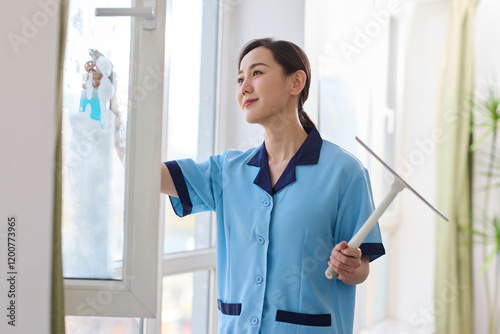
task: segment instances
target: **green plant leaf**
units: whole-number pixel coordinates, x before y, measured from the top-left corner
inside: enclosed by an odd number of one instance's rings
[[[486,130],[481,136],[471,144],[469,149],[472,153],[473,152],[490,136],[491,130]]]
[[[500,251],[500,247],[497,245],[490,253],[484,262],[480,270],[481,275],[484,275],[488,268],[491,263],[495,258]]]
[[[490,238],[490,235],[486,233],[479,230],[473,228],[473,227],[466,225],[459,225],[459,228],[465,231],[466,231],[472,235],[475,236],[484,237],[482,238],[486,239]]]
[[[492,220],[492,224],[495,232],[496,233],[496,237],[498,241],[497,246],[500,247],[500,221],[497,216],[494,216]]]
[[[481,135],[479,139],[474,141],[470,148],[470,151],[475,151],[480,144],[491,134],[496,137],[500,120],[500,99],[494,87],[491,84],[488,88],[489,95],[484,98],[475,97],[471,99],[471,107],[473,120],[473,124],[471,126],[471,131],[476,132],[482,128],[486,131]]]
[[[458,226],[459,229],[465,231],[471,235],[475,240],[472,241],[473,244],[481,244],[485,245],[487,244],[491,244],[500,249],[500,218],[496,216],[492,218],[478,218],[479,221],[476,223],[482,222],[482,224],[487,223],[486,230],[479,229],[468,225],[463,224]]]

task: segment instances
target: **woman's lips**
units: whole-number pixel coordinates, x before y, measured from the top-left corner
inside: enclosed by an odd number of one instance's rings
[[[252,104],[259,99],[248,99],[244,101],[244,108],[246,108]]]

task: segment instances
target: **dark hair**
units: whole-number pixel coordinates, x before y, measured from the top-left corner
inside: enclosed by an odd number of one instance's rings
[[[241,50],[239,55],[238,68],[241,64],[241,61],[249,52],[258,47],[264,47],[271,51],[275,60],[282,66],[286,75],[292,74],[299,70],[305,71],[306,77],[305,85],[300,95],[298,105],[298,114],[301,125],[305,128],[314,124],[303,109],[303,103],[307,100],[308,96],[311,79],[311,70],[309,61],[304,51],[298,46],[292,42],[280,40],[275,40],[272,38],[264,38],[260,39],[254,39],[247,43]]]

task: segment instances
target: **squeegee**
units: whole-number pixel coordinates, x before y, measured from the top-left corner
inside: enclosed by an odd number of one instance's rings
[[[349,248],[359,248],[361,244],[385,211],[395,198],[403,189],[407,188],[442,218],[446,221],[449,220],[416,191],[406,182],[391,168],[378,156],[364,143],[356,136],[356,140],[371,154],[395,177],[392,184],[390,190],[377,207],[358,231],[347,244]],[[339,275],[333,270],[329,266],[325,272],[325,276],[329,279],[334,279]]]

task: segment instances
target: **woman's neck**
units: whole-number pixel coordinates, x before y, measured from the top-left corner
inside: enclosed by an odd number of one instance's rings
[[[282,122],[277,126],[270,126],[264,127],[265,133],[265,143],[268,156],[268,161],[277,163],[289,161],[295,154],[304,142],[308,135],[299,122],[298,118],[290,120],[288,122]]]

